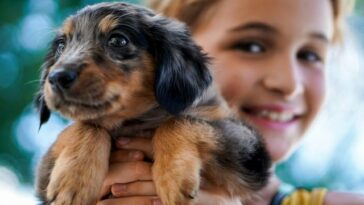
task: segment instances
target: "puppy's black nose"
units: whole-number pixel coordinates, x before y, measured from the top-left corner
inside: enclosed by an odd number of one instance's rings
[[[51,85],[61,89],[68,89],[73,85],[76,80],[78,76],[78,72],[73,70],[57,69],[57,70],[50,72],[48,78]]]

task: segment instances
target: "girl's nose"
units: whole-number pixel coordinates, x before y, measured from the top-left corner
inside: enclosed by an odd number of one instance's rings
[[[299,62],[295,58],[290,56],[285,58],[281,56],[277,56],[273,64],[268,68],[263,80],[263,84],[265,88],[273,92],[282,96],[287,100],[292,99],[296,97],[304,92],[304,86],[302,81],[303,77],[303,73],[301,72]]]

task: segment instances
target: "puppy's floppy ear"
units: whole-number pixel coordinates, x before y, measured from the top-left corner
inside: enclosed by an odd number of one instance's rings
[[[38,93],[34,100],[34,103],[39,113],[39,117],[40,121],[39,130],[41,127],[41,126],[49,120],[51,112],[50,111],[46,104],[42,93],[40,93],[42,92]]]
[[[43,92],[44,84],[45,81],[47,76],[47,72],[46,70],[48,66],[52,63],[53,63],[52,57],[50,52],[49,52],[46,58],[47,59],[45,63],[42,66],[42,70],[40,88],[34,99],[34,104],[36,108],[39,113],[39,117],[40,121],[39,130],[41,127],[41,126],[49,120],[51,113],[48,107],[47,106],[45,101]]]
[[[162,107],[172,114],[178,114],[192,104],[196,98],[200,96],[206,88],[210,85],[212,78],[207,66],[208,58],[206,55],[201,52],[201,48],[194,43],[188,30],[185,26],[179,23],[157,15],[155,16],[149,16],[148,27],[146,34],[148,36],[149,46],[149,50],[155,58],[156,68],[155,84],[154,85],[156,99]]]

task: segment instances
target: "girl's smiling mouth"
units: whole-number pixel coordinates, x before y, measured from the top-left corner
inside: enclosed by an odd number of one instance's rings
[[[260,127],[266,128],[273,129],[285,130],[294,125],[300,120],[304,113],[303,111],[294,111],[299,109],[293,109],[287,106],[277,105],[265,105],[263,106],[255,106],[241,107],[241,112],[246,115],[253,125]]]

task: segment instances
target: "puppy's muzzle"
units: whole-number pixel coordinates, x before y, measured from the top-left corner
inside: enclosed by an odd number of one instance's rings
[[[65,91],[71,88],[72,86],[76,81],[78,77],[78,72],[74,70],[71,70],[63,68],[59,68],[49,73],[48,79],[50,84],[51,84],[53,90],[56,91]]]

